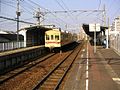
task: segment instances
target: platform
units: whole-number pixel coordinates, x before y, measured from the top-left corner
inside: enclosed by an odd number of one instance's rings
[[[94,53],[94,47],[89,44],[89,43],[83,48],[82,53],[82,54],[78,56],[78,57],[71,70],[71,73],[68,75],[67,80],[62,89],[63,90],[120,90],[120,57],[112,48],[106,49],[102,47],[97,47],[97,51],[98,52]]]
[[[28,62],[29,62],[35,58],[40,57],[44,54],[48,52],[47,51],[45,47],[43,46],[45,45],[40,45],[42,46],[36,46],[32,47],[22,48],[14,50],[6,51],[4,52],[0,52],[0,74],[3,74],[11,70],[23,65]]]

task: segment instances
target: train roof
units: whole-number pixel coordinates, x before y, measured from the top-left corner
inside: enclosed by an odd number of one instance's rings
[[[65,31],[59,28],[52,28],[52,29],[47,31],[47,32],[54,31],[59,31],[63,33],[71,33],[69,31]]]

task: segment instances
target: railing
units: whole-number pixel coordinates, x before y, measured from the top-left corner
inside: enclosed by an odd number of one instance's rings
[[[6,43],[0,43],[0,53],[2,51],[11,50],[19,48],[21,48],[25,47],[25,42],[8,42]]]

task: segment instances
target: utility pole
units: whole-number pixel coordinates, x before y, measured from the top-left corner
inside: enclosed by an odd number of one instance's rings
[[[16,13],[17,17],[17,42],[19,45],[18,41],[19,43],[19,17],[21,13],[20,14],[19,5],[20,1],[18,0],[17,1],[17,9]]]
[[[106,27],[106,9],[104,4],[104,8],[103,12],[104,16],[103,14],[104,18],[104,21],[103,19],[104,23],[104,27]]]
[[[41,11],[40,13],[40,8],[37,9],[39,10],[35,12],[35,16],[33,17],[37,18],[37,23],[40,27],[41,22],[41,18],[43,15]]]
[[[108,43],[107,42],[108,37],[107,36],[108,33],[106,33],[107,32],[106,29],[106,9],[104,4],[104,12],[103,10],[104,14],[103,12],[104,16],[104,21],[105,33],[105,35],[104,33],[105,37],[106,42],[105,40],[106,44],[105,42],[106,46],[105,44],[107,50],[108,47],[107,46]]]
[[[96,53],[96,24],[95,22],[95,26],[94,37],[94,53]]]

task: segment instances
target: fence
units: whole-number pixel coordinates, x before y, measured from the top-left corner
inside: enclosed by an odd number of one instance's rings
[[[110,35],[110,47],[112,48],[119,53],[120,53],[120,34],[119,32],[116,36],[115,34]]]
[[[15,49],[25,47],[24,43],[26,42],[8,42],[6,43],[0,43],[0,51],[3,51]]]

